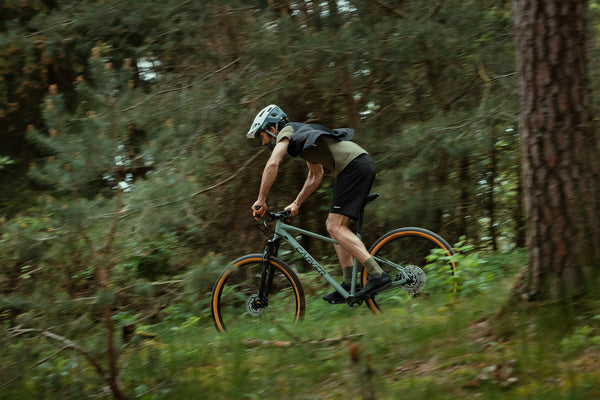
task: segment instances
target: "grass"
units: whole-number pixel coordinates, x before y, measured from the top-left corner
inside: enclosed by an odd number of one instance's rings
[[[503,281],[497,281],[472,296],[459,298],[450,305],[435,305],[409,301],[404,307],[379,315],[371,314],[366,307],[350,308],[343,305],[330,306],[318,298],[322,293],[313,293],[307,300],[306,320],[289,331],[275,328],[259,331],[243,330],[225,335],[217,334],[209,322],[160,333],[162,366],[171,378],[163,393],[152,392],[141,399],[186,398],[231,399],[448,399],[475,397],[481,399],[579,399],[600,398],[600,373],[598,323],[596,318],[582,319],[569,329],[554,332],[548,322],[561,315],[545,315],[543,319],[523,313],[508,313],[499,319],[498,312],[508,295],[512,280],[510,275]]]
[[[189,329],[164,337],[163,366],[174,379],[167,394],[150,396],[144,398],[193,398],[201,392],[206,399],[364,399],[422,399],[428,397],[439,399],[453,399],[474,396],[485,399],[581,399],[598,398],[599,367],[597,359],[598,349],[570,336],[575,343],[572,349],[551,337],[528,332],[528,326],[516,326],[516,337],[505,339],[495,337],[493,324],[472,309],[472,304],[459,304],[434,316],[409,318],[408,324],[392,315],[374,316],[363,310],[366,315],[326,315],[322,321],[308,321],[295,328],[292,338],[285,332],[280,332],[280,339],[291,345],[280,348],[273,340],[255,346],[245,343],[249,338],[243,335],[219,335],[212,332],[212,326]],[[332,343],[322,343],[321,339],[346,338]]]
[[[120,361],[122,374],[120,380],[129,398],[147,400],[174,399],[294,399],[303,400],[332,399],[448,399],[467,398],[490,399],[600,399],[600,322],[597,316],[598,304],[590,300],[587,312],[565,318],[565,314],[548,309],[529,314],[523,311],[500,314],[522,261],[503,259],[474,264],[463,272],[469,278],[476,270],[480,277],[466,280],[477,283],[477,290],[470,288],[449,305],[408,299],[403,306],[379,315],[372,314],[365,306],[355,308],[326,304],[319,297],[329,289],[315,287],[312,274],[303,277],[306,286],[310,286],[305,321],[288,330],[276,326],[248,327],[225,335],[217,333],[208,315],[190,317],[183,323],[175,323],[173,319],[139,328],[154,335],[140,335],[123,347]],[[69,377],[70,387],[53,386],[51,391],[29,386],[42,380],[30,379],[3,389],[0,399],[20,399],[39,398],[41,392],[49,399],[111,398],[109,394],[100,390],[94,373],[82,360],[75,368],[52,366],[53,375],[47,375],[54,383],[58,374]]]

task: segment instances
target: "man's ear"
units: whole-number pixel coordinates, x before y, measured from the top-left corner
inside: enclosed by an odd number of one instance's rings
[[[274,126],[271,126],[270,125],[269,130],[272,134],[276,136],[278,133],[275,128]]]

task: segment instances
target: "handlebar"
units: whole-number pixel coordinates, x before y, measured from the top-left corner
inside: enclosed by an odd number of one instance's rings
[[[265,219],[269,221],[276,220],[284,221],[292,218],[292,215],[290,210],[282,210],[284,211],[275,212],[271,212],[267,211],[265,214],[266,218]],[[261,216],[257,215],[253,217],[255,218],[253,219],[258,220]],[[261,208],[257,206],[255,209],[258,210]]]
[[[292,216],[291,211],[289,210],[282,210],[284,211],[275,212],[271,212],[267,211],[266,214],[267,215],[269,220],[277,220],[284,221],[289,220]]]

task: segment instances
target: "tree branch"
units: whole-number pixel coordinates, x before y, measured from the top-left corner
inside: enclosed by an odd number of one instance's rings
[[[401,11],[396,9],[384,1],[380,0],[376,0],[375,2],[380,6],[383,8],[384,8],[393,14],[399,17],[404,17],[405,15],[405,13]]]
[[[233,179],[243,170],[257,158],[263,151],[259,151],[251,157],[233,174],[224,180],[213,185],[202,189],[190,195],[189,197],[193,197],[211,190],[223,185]]]
[[[125,112],[135,108],[140,105],[148,101],[153,97],[168,93],[180,91],[194,87],[199,83],[203,82],[209,79],[213,76],[229,68],[237,63],[241,58],[237,58],[232,61],[224,66],[206,75],[195,83],[191,83],[180,87],[168,89],[156,92],[149,96],[146,96],[145,99],[133,105],[126,108],[120,110],[121,112]]]

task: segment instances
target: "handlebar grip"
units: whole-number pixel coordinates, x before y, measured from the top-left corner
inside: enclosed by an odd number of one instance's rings
[[[258,221],[261,216],[260,214],[254,214],[254,212],[252,218],[256,221]],[[259,210],[262,208],[259,206],[254,206],[254,210],[258,211]]]
[[[276,213],[269,212],[267,213],[271,219],[285,220],[291,218],[292,216],[291,210],[281,210],[283,211],[275,212]]]

